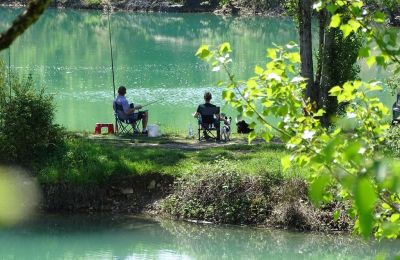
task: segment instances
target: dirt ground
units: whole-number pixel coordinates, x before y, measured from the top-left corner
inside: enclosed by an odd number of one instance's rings
[[[256,139],[250,144],[248,143],[247,135],[235,135],[228,141],[221,141],[217,142],[214,140],[206,140],[199,141],[195,138],[191,139],[176,135],[164,135],[160,137],[155,138],[142,136],[131,136],[133,137],[126,136],[104,135],[89,135],[89,139],[98,140],[110,144],[121,145],[129,147],[157,147],[171,149],[194,150],[198,150],[210,148],[215,147],[222,147],[235,145],[252,145],[265,143],[265,141],[261,139]],[[272,142],[275,143],[280,143],[278,142]]]

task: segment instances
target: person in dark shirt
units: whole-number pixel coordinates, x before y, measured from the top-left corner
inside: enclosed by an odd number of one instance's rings
[[[201,114],[202,108],[207,107],[216,107],[216,106],[210,103],[212,98],[212,94],[211,93],[207,91],[204,95],[204,99],[205,103],[204,104],[200,104],[197,109],[196,114],[195,112],[194,117],[198,118]]]
[[[205,138],[208,139],[209,137],[206,130],[205,131],[206,126],[203,125],[204,122],[201,122],[201,116],[202,110],[207,107],[217,107],[211,103],[212,95],[211,93],[207,91],[204,95],[204,99],[205,103],[198,106],[196,113],[194,113],[194,117],[199,119],[200,124],[202,124],[203,130],[204,128],[203,133]],[[208,120],[206,121],[213,121],[215,128],[219,128],[220,126],[219,119],[219,115],[216,115],[215,119],[214,116]],[[220,137],[219,135],[219,131],[217,131],[217,137],[218,141]]]

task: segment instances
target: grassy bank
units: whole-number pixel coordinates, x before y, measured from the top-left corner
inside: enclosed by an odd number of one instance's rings
[[[182,138],[172,137],[161,139],[152,140],[146,145],[142,145],[145,139],[134,142],[115,139],[90,139],[82,137],[69,137],[66,141],[66,145],[64,149],[49,159],[47,163],[38,170],[38,176],[41,183],[52,183],[63,182],[79,184],[99,184],[104,183],[113,178],[157,173],[177,177],[199,173],[205,165],[213,165],[217,168],[226,166],[244,175],[274,175],[283,177],[304,176],[304,172],[300,169],[292,169],[282,174],[280,158],[287,154],[283,146],[275,144],[260,144],[256,145],[236,144],[225,146],[215,146],[196,149],[195,145]]]
[[[193,219],[218,223],[261,225],[302,230],[346,230],[351,226],[351,222],[344,214],[337,219],[333,220],[333,212],[339,209],[345,211],[345,205],[334,203],[319,209],[314,208],[308,199],[308,186],[305,180],[307,169],[292,168],[282,173],[281,158],[287,154],[283,146],[279,144],[267,144],[263,143],[248,145],[241,140],[241,144],[231,144],[199,143],[193,140],[188,140],[178,136],[169,136],[157,139],[143,138],[133,139],[72,137],[67,138],[64,151],[54,155],[37,173],[43,189],[46,202],[45,208],[58,211],[63,210],[80,210],[134,212],[146,212],[176,219]]]

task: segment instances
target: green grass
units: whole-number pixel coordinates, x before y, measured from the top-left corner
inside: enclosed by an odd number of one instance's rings
[[[104,183],[116,178],[123,178],[127,176],[151,174],[155,173],[171,175],[176,177],[201,172],[203,166],[212,164],[216,167],[222,167],[226,165],[242,174],[257,175],[266,174],[281,175],[288,177],[305,174],[304,170],[292,168],[282,175],[280,158],[287,154],[284,148],[280,145],[265,144],[255,145],[233,145],[191,150],[178,149],[180,142],[192,143],[196,141],[180,139],[176,136],[168,136],[156,139],[143,138],[137,140],[137,144],[117,139],[91,139],[83,137],[76,137],[68,138],[64,150],[55,155],[37,171],[39,179],[42,183],[51,183],[62,182],[82,184],[97,183]],[[162,148],[165,143],[177,144],[177,148],[172,149]],[[151,146],[139,146],[146,140]]]

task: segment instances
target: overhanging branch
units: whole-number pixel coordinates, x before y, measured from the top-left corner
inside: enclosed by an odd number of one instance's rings
[[[0,51],[9,47],[17,37],[21,35],[29,26],[36,22],[43,13],[51,1],[52,0],[31,0],[28,5],[27,9],[20,15],[15,19],[11,27],[0,35]]]

